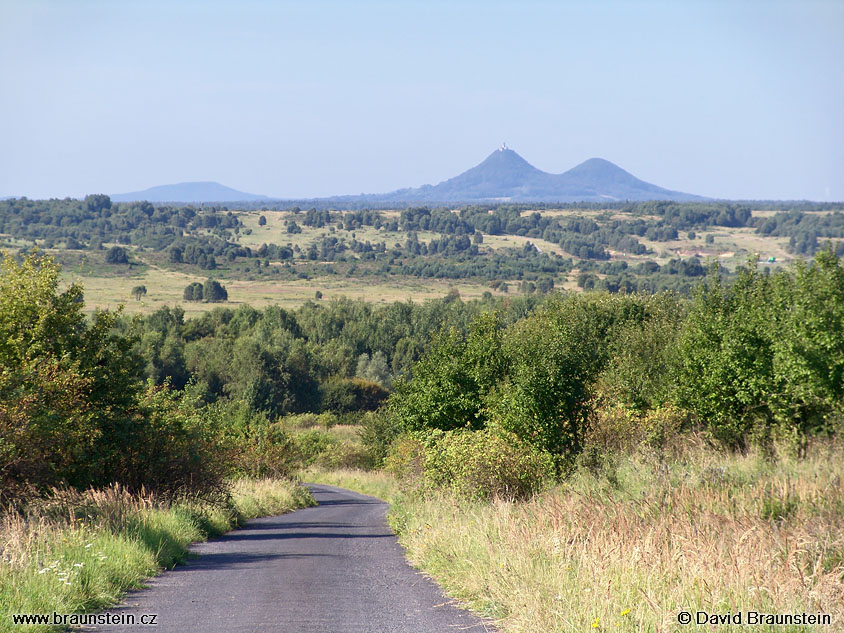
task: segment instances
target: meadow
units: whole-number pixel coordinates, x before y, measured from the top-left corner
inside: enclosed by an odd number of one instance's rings
[[[251,268],[223,262],[214,271],[203,271],[194,266],[174,265],[154,249],[130,248],[133,263],[129,268],[105,264],[104,252],[43,248],[63,265],[63,278],[66,283],[77,281],[85,287],[86,310],[111,309],[122,304],[127,314],[148,314],[163,306],[180,305],[188,315],[200,314],[209,308],[206,304],[184,301],[183,295],[186,285],[212,277],[221,280],[229,291],[229,304],[260,307],[275,305],[291,308],[315,299],[317,291],[326,299],[345,297],[379,303],[410,300],[417,301],[444,296],[456,289],[465,300],[479,298],[485,294],[503,295],[501,287],[493,287],[484,279],[441,279],[392,273],[388,274],[349,270],[350,266],[295,260],[286,268],[279,262],[269,262],[269,269]],[[682,230],[675,240],[655,241],[642,237],[638,240],[652,253],[639,255],[610,250],[611,262],[623,262],[631,267],[649,260],[663,266],[673,259],[697,256],[705,262],[717,262],[729,270],[745,262],[749,255],[758,254],[762,263],[775,268],[794,260],[796,256],[787,249],[788,238],[759,235],[753,228],[713,226],[697,232],[692,239]],[[262,210],[232,212],[243,227],[231,236],[234,243],[255,249],[265,244],[285,245],[303,252],[328,237],[374,243],[402,244],[408,239],[408,231],[365,225],[347,231],[337,224],[320,227],[306,225],[300,212]],[[509,249],[523,249],[528,242],[544,253],[570,257],[559,245],[540,238],[512,234],[486,235],[479,249],[481,253],[505,252]],[[597,209],[541,210],[543,216],[560,219],[583,218],[599,221],[630,219],[623,214]],[[575,291],[580,289],[576,281],[584,266],[575,258],[572,270],[554,275],[555,287]],[[414,231],[417,241],[427,244],[442,236],[434,231]],[[32,242],[6,237],[4,245],[13,248],[25,247]],[[520,278],[500,279],[511,292],[517,292]],[[136,300],[130,292],[137,285],[146,286],[147,294]],[[380,211],[385,220],[399,220],[399,211]],[[302,232],[288,233],[286,228],[289,221],[297,222]],[[753,217],[768,218],[774,212],[755,209]],[[197,230],[195,234],[210,236],[211,231]],[[523,210],[521,216],[526,217],[535,211]],[[607,276],[597,271],[596,278],[603,279]],[[262,216],[267,220],[265,226],[258,223]],[[766,263],[769,257],[775,258],[775,264]],[[591,263],[585,270],[594,270]]]

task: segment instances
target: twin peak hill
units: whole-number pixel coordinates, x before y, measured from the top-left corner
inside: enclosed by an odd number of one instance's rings
[[[663,200],[683,201],[706,200],[703,197],[662,188],[641,180],[609,161],[599,158],[592,158],[561,174],[553,174],[537,169],[514,151],[502,145],[478,165],[452,178],[438,184],[397,190],[389,193],[331,197],[311,200],[337,204],[350,203],[357,207],[369,203],[380,206],[392,203],[461,203],[484,202],[597,202]],[[155,187],[142,191],[111,196],[115,201],[147,200],[151,202],[241,202],[270,201],[270,198],[234,190],[214,182],[195,182]]]
[[[389,195],[399,199],[438,202],[495,200],[499,201],[592,202],[659,200],[687,201],[705,199],[699,196],[665,189],[641,180],[609,161],[599,158],[592,158],[561,174],[553,174],[537,169],[514,151],[503,145],[475,167],[437,185],[396,191]]]

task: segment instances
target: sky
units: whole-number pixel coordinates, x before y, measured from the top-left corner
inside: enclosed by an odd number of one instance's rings
[[[539,169],[558,174],[593,156],[609,160],[642,179],[670,189],[719,198],[844,201],[844,0],[516,1],[421,0],[417,1],[121,0],[0,0],[0,196],[57,197],[126,192],[185,181],[216,181],[246,192],[289,198],[383,192],[445,180],[477,164],[504,142]]]

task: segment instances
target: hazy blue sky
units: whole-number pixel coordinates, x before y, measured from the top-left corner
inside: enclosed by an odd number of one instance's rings
[[[716,197],[844,200],[844,4],[841,0],[608,2],[332,1],[195,1],[0,0],[0,195],[40,197],[122,192],[187,180],[213,180],[246,191],[288,198],[383,191],[441,181],[475,165],[503,141],[540,169],[557,174],[592,156],[607,158],[641,178],[667,188]]]

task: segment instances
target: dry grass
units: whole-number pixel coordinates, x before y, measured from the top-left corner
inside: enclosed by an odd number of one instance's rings
[[[754,610],[769,613],[822,612],[831,614],[833,623],[844,624],[844,533],[843,453],[840,447],[818,446],[810,459],[799,461],[787,458],[773,464],[756,456],[724,456],[703,449],[669,464],[640,457],[623,460],[608,478],[581,473],[570,483],[525,503],[464,504],[443,496],[399,504],[393,518],[411,560],[436,578],[450,593],[500,620],[501,631],[515,632],[613,630],[638,631],[678,631],[676,616],[681,610],[718,612]],[[753,630],[805,630],[782,627],[757,627]]]
[[[187,302],[183,301],[184,288],[193,281],[203,282],[208,276],[166,270],[150,266],[142,275],[132,278],[89,276],[69,272],[61,274],[63,283],[79,282],[84,286],[85,310],[92,313],[95,309],[114,309],[122,303],[126,314],[149,314],[162,307],[180,305],[188,316],[196,316],[219,306],[234,308],[246,304],[259,309],[271,305],[294,308],[313,300],[317,290],[323,293],[323,301],[344,297],[384,304],[405,300],[421,301],[444,296],[454,287],[465,300],[480,298],[490,288],[483,283],[432,279],[402,278],[347,278],[339,276],[327,276],[311,280],[293,280],[287,281],[267,279],[256,280],[226,279],[221,280],[229,295],[229,301],[221,304]],[[142,283],[149,291],[140,302],[130,296],[131,289]]]

